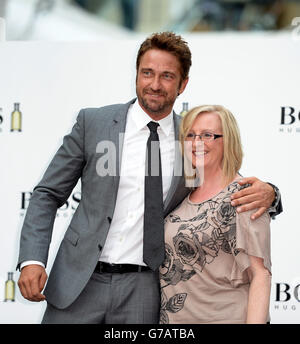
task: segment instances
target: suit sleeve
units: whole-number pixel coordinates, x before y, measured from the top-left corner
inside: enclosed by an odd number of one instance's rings
[[[275,199],[268,211],[271,218],[274,219],[275,219],[275,217],[283,211],[281,196],[280,190],[274,185],[269,182],[267,183],[272,186],[274,190],[275,194]]]
[[[34,189],[27,211],[21,232],[19,257],[17,269],[23,261],[30,260],[36,260],[41,262],[46,266],[54,222],[57,210],[60,207],[66,202],[81,176],[85,164],[84,151],[84,110],[81,110],[78,115],[77,120],[70,133],[64,137],[63,143],[55,155],[38,185]]]

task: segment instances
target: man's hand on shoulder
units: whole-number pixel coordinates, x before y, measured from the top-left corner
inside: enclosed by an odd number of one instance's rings
[[[30,301],[40,302],[45,300],[45,296],[41,293],[44,288],[46,282],[48,277],[44,267],[36,264],[32,264],[26,266],[22,268],[19,280],[18,279],[18,284],[20,291],[24,298]]]
[[[231,197],[233,206],[239,206],[237,209],[238,212],[242,212],[250,210],[257,209],[257,210],[253,215],[252,213],[251,219],[253,220],[259,217],[270,208],[275,198],[275,193],[273,187],[267,183],[261,181],[255,177],[244,178],[237,182],[241,185],[250,184],[250,186],[243,189],[239,191],[234,193]]]

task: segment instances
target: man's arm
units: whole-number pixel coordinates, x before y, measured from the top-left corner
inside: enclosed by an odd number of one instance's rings
[[[57,210],[61,206],[65,203],[72,191],[81,175],[85,164],[84,151],[84,111],[81,111],[79,114],[70,134],[65,136],[62,146],[58,150],[46,171],[41,181],[35,188],[28,207],[22,229],[20,243],[20,250],[17,268],[23,263],[21,273],[18,284],[21,292],[24,297],[32,301],[42,301],[44,298],[41,292],[47,280],[47,275],[44,267],[37,264],[26,265],[28,261],[37,261],[46,266],[48,258],[49,247],[52,235],[53,226]]]
[[[259,208],[251,217],[252,221],[253,220],[261,216],[264,212],[269,211],[271,217],[274,219],[276,215],[282,212],[282,206],[280,193],[278,188],[269,183],[262,182],[258,178],[254,177],[247,178],[243,178],[242,180],[238,181],[240,185],[251,184],[251,186],[245,188],[235,193],[231,197],[233,206],[239,206],[237,209],[238,212],[242,212]]]

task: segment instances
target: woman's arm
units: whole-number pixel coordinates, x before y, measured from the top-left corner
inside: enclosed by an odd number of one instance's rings
[[[249,295],[248,302],[247,319],[246,324],[264,324],[268,321],[269,309],[269,305],[271,285],[271,274],[268,269],[266,269],[263,263],[263,259],[253,256],[249,256],[250,262],[250,266],[247,271],[251,282],[250,283]]]

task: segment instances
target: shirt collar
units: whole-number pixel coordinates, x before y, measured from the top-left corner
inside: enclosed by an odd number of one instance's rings
[[[151,121],[158,122],[160,126],[160,127],[166,136],[168,136],[171,132],[172,128],[174,128],[173,121],[173,111],[169,112],[171,113],[162,119],[158,121],[154,121],[141,107],[137,99],[134,104],[131,106],[130,111],[130,115],[131,119],[135,125],[136,129],[136,131],[143,130],[141,129],[146,128],[147,124]]]

